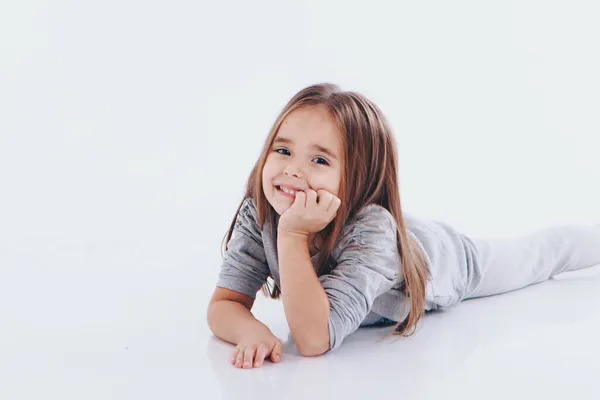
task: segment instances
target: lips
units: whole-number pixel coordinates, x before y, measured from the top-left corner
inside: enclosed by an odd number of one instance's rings
[[[276,185],[275,187],[278,193],[282,195],[290,198],[293,199],[295,198],[295,194],[293,195],[285,192],[279,188],[279,185]]]
[[[283,186],[287,188],[287,189],[291,189],[295,191],[304,191],[305,189],[298,186],[292,184],[288,184],[284,182],[280,182],[280,183],[274,185],[277,187]]]

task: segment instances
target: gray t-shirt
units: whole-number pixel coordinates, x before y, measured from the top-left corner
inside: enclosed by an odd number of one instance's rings
[[[404,305],[408,300],[400,290],[403,279],[401,261],[396,244],[397,236],[395,220],[388,210],[376,204],[368,204],[344,225],[340,239],[332,251],[333,271],[318,278],[330,301],[329,333],[330,337],[330,347],[328,351],[339,347],[344,339],[362,325],[367,325],[383,317],[396,321],[404,321],[409,311],[409,304]],[[467,285],[474,279],[471,266],[474,257],[473,244],[469,239],[444,223],[415,218],[403,211],[403,216],[408,232],[417,242],[425,253],[432,276],[432,282],[428,282],[426,310],[431,310],[436,302],[438,306],[451,306],[464,298]],[[254,298],[270,273],[280,288],[277,246],[277,232],[271,232],[268,220],[260,231],[255,204],[251,198],[246,198],[240,210],[224,257],[216,286],[230,289]],[[315,266],[317,255],[310,258]],[[276,214],[276,227],[279,218]]]

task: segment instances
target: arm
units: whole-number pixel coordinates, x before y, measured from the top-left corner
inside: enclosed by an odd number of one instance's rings
[[[229,289],[217,287],[209,304],[207,315],[208,323],[211,330],[217,337],[236,345],[232,352],[230,360],[231,364],[238,368],[250,368],[262,366],[265,358],[269,357],[272,362],[277,363],[281,361],[283,353],[283,347],[279,339],[272,333],[268,327],[256,319],[250,311],[255,299],[248,296]]]
[[[305,356],[314,356],[324,353],[329,347],[329,299],[318,278],[310,258],[307,239],[306,235],[296,235],[288,232],[278,231],[277,243],[281,288],[284,309],[287,321],[293,338],[300,353]]]
[[[267,327],[253,317],[250,311],[252,307],[258,290],[267,281],[269,270],[262,242],[261,233],[256,218],[256,211],[252,201],[247,199],[240,210],[227,250],[224,256],[215,290],[207,311],[207,317],[210,328],[215,335],[231,343],[237,344],[240,333],[252,326]]]
[[[236,345],[231,355],[230,361],[235,367],[242,368],[260,367],[267,356],[274,362],[280,362],[283,354],[282,344],[265,325],[254,317],[250,311],[254,303],[256,293],[266,281],[270,272],[263,245],[261,231],[258,224],[255,206],[251,199],[247,199],[240,210],[222,264],[215,291],[207,310],[208,325],[215,336]]]
[[[380,206],[369,205],[357,215],[356,221],[344,231],[344,235],[340,240],[339,254],[336,259],[337,263],[331,273],[322,275],[319,279],[329,299],[330,305],[329,331],[330,337],[328,351],[338,348],[344,339],[358,328],[371,309],[375,299],[392,288],[402,280],[401,261],[397,248],[395,222],[389,212]]]
[[[256,329],[265,329],[270,331],[268,327],[254,317],[251,311],[254,301],[251,297],[245,295],[228,289],[217,287],[210,301],[207,312],[207,319],[210,330],[218,337],[230,343],[237,345],[245,332]]]
[[[300,352],[304,355],[317,355],[338,348],[346,337],[357,329],[370,311],[374,301],[377,297],[389,290],[402,278],[400,256],[397,250],[395,222],[389,212],[380,206],[370,205],[358,214],[356,220],[349,228],[345,229],[340,243],[341,251],[334,270],[330,273],[317,278],[310,260],[307,243],[296,238],[278,237],[278,244],[280,271],[285,313],[291,330]],[[287,281],[284,285],[284,274],[287,274]]]

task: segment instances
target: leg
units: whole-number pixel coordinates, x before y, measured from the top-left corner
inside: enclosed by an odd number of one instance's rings
[[[474,267],[475,271],[483,277],[476,286],[468,289],[465,299],[487,296],[506,292],[544,281],[562,272],[576,270],[600,264],[600,225],[590,226],[583,226],[563,225],[543,229],[522,237],[507,239],[474,239],[478,261]]]

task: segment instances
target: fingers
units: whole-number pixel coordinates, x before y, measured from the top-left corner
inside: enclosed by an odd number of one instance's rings
[[[318,205],[324,209],[324,210],[328,211],[334,197],[333,194],[323,189],[319,189],[316,193],[317,193],[319,201]]]
[[[269,352],[269,348],[266,343],[261,343],[258,347],[254,361],[254,367],[259,367],[262,365],[265,358]]]
[[[231,354],[230,361],[235,367],[245,369],[262,366],[266,357],[270,354],[270,360],[275,363],[281,362],[283,350],[282,345],[278,340],[272,350],[269,347],[266,343],[260,343],[259,345],[249,346],[241,348],[235,348]]]
[[[235,356],[232,359],[233,362],[235,367],[241,368],[243,366],[244,356],[244,352],[245,354],[244,348],[236,348],[234,351]]]
[[[327,209],[328,212],[337,212],[341,204],[341,199],[340,199],[337,197],[332,195],[332,200]]]
[[[281,361],[283,352],[283,348],[281,343],[278,339],[271,353],[270,357],[272,362],[277,363]]]
[[[317,193],[319,200],[319,206],[323,206],[324,210],[328,212],[336,212],[342,202],[339,198],[328,191],[323,189],[318,189]]]
[[[330,192],[324,189],[320,189],[316,191],[308,188],[305,192],[296,192],[296,201],[298,205],[307,207],[315,205],[329,212],[336,212],[339,207],[341,203],[341,200]]]
[[[230,361],[235,367],[240,368],[251,368],[256,348],[256,346],[248,346],[240,348],[237,347],[235,348],[230,359]]]
[[[305,200],[305,204],[308,205],[312,205],[317,203],[317,192],[311,189],[308,189],[306,192],[305,196],[306,196]]]
[[[294,204],[296,204],[301,207],[305,207],[306,205],[307,194],[305,192],[301,191],[297,191],[296,194],[294,202]]]
[[[246,347],[244,354],[243,368],[252,368],[253,362],[254,357],[256,349],[256,345],[252,345],[254,346],[250,346]]]

